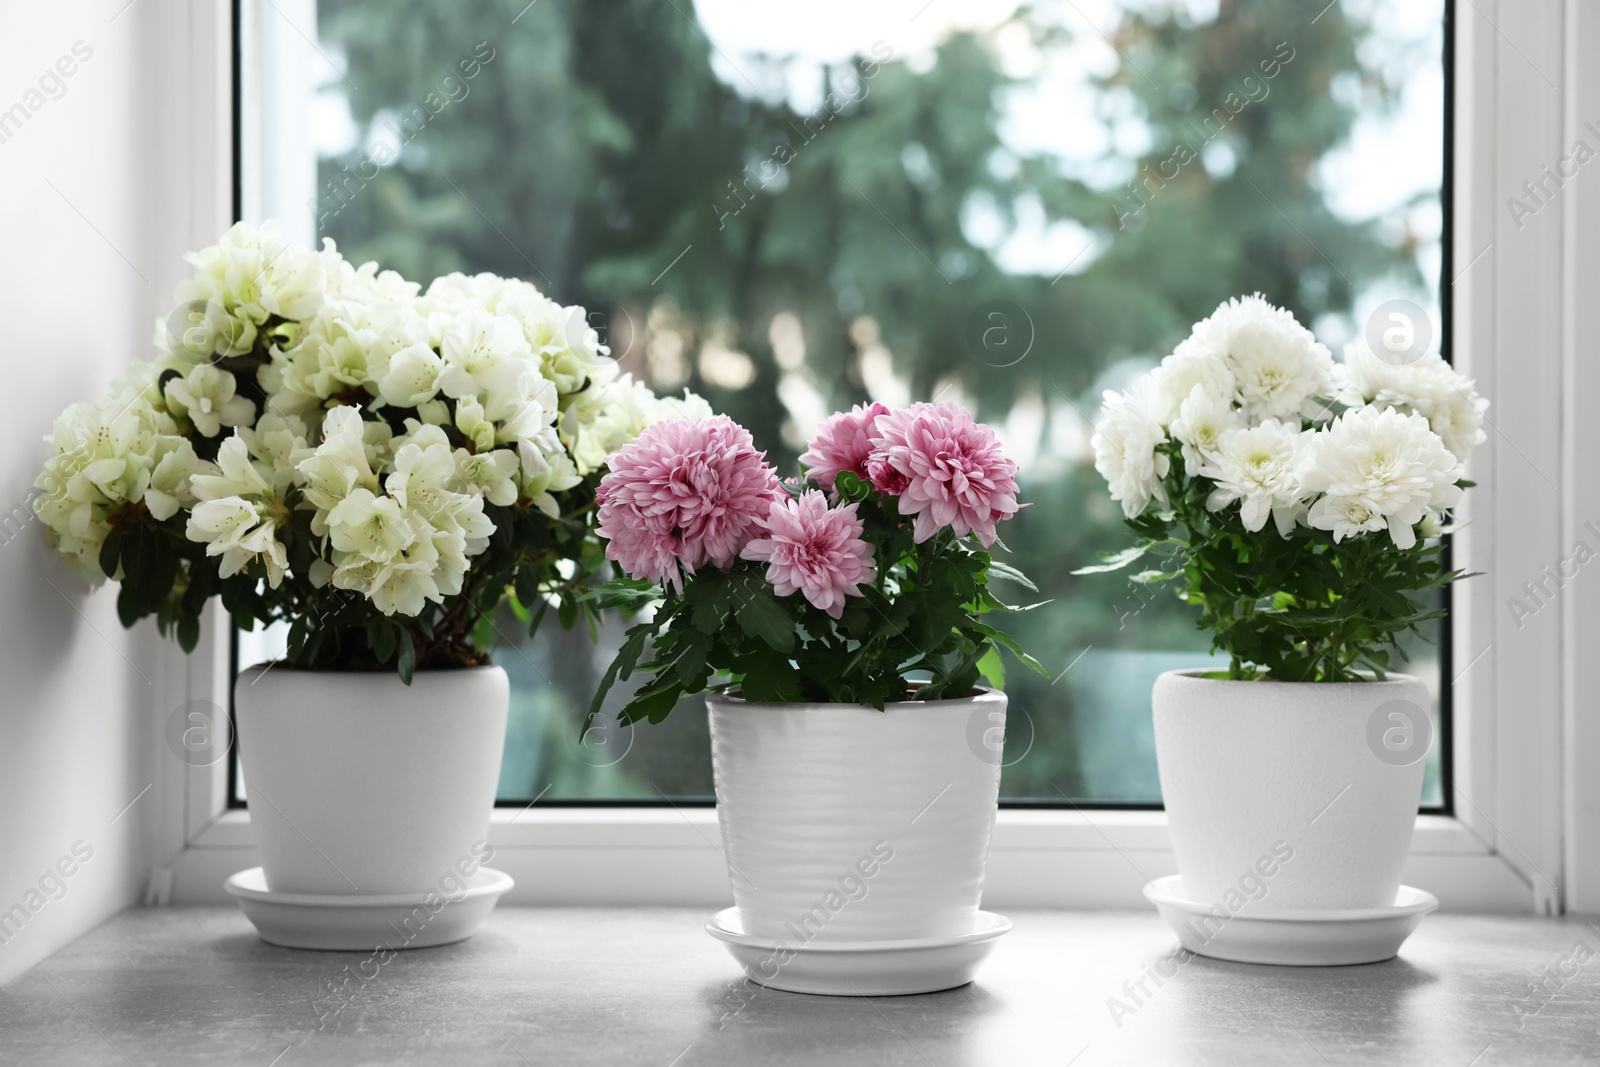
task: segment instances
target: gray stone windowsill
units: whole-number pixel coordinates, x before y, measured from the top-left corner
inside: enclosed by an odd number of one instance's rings
[[[1021,913],[972,986],[927,996],[863,1000],[804,996],[762,989],[744,982],[729,956],[701,929],[709,913],[691,909],[573,909],[504,907],[467,943],[403,953],[366,982],[352,978],[342,1003],[328,989],[359,970],[363,954],[302,952],[264,945],[240,912],[212,907],[124,912],[0,991],[0,1063],[11,1065],[245,1064],[266,1067],[348,1064],[637,1064],[649,1067],[768,1064],[1020,1065],[1177,1064],[1437,1064],[1449,1067],[1600,1063],[1600,928],[1585,921],[1430,915],[1397,960],[1372,966],[1315,970],[1257,967],[1194,959],[1116,1022],[1107,1006],[1173,946],[1174,938],[1153,913]]]

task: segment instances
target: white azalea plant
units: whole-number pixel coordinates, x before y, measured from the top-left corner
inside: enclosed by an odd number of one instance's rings
[[[1415,603],[1407,594],[1443,586],[1461,575],[1442,566],[1440,539],[1465,487],[1463,460],[1485,436],[1482,426],[1488,403],[1436,353],[1398,359],[1358,343],[1348,346],[1340,363],[1288,312],[1257,295],[1226,301],[1155,368],[1120,393],[1109,391],[1092,441],[1096,463],[1139,541],[1081,574],[1117,570],[1150,555],[1159,565],[1133,575],[1141,583],[1182,579],[1181,598],[1201,609],[1200,627],[1212,631],[1214,648],[1230,655],[1229,678],[1344,682],[1385,676],[1403,633],[1444,613]]]
[[[658,418],[711,414],[699,398],[661,399],[617,369],[580,307],[561,307],[528,283],[487,274],[439,277],[426,290],[371,262],[354,268],[328,240],[320,251],[284,244],[275,226],[239,223],[217,245],[188,257],[195,274],[177,290],[178,310],[156,328],[157,358],[136,364],[99,404],[76,403],[57,419],[34,505],[54,546],[91,581],[119,581],[118,611],[125,626],[151,614],[189,650],[198,641],[200,612],[214,594],[245,628],[277,620],[290,623],[288,661],[302,667],[397,670],[408,682],[414,669],[485,663],[494,610],[504,597],[532,628],[552,604],[569,627],[594,610],[582,590],[605,563],[590,528],[596,488],[608,457]]]

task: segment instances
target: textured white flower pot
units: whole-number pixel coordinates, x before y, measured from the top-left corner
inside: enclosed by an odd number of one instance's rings
[[[862,705],[747,702],[735,696],[712,694],[707,698],[721,834],[742,929],[750,935],[800,942],[880,941],[970,934],[977,920],[999,787],[1006,696],[986,689],[966,699],[889,704],[884,712]]]
[[[1172,671],[1158,677],[1153,694],[1155,738],[1162,792],[1185,898],[1203,904],[1223,903],[1230,892],[1248,897],[1243,909],[1265,912],[1393,907],[1412,836],[1423,780],[1428,729],[1425,725],[1409,736],[1415,749],[1379,754],[1386,730],[1397,745],[1408,738],[1391,714],[1425,717],[1432,698],[1416,678],[1391,673],[1384,682],[1317,684],[1205,679],[1196,671]],[[1381,722],[1380,740],[1373,741],[1374,722]]]
[[[486,838],[501,765],[508,709],[508,679],[500,667],[417,672],[409,688],[393,673],[304,671],[279,667],[243,670],[235,687],[239,747],[252,826],[269,890],[280,893],[354,895],[426,893]]]

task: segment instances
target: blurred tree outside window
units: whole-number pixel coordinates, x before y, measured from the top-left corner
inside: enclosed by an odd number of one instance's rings
[[[1019,465],[1026,508],[1004,536],[1012,558],[1052,601],[1009,627],[1049,667],[1051,680],[1012,671],[1003,801],[1116,806],[1159,803],[1148,694],[1158,672],[1209,663],[1206,637],[1170,590],[1069,572],[1130,539],[1092,464],[1089,439],[1101,392],[1150,367],[1225,297],[1256,291],[1291,310],[1337,352],[1385,300],[1413,300],[1439,324],[1444,120],[1444,0],[1335,0],[1326,7],[1269,0],[918,0],[867,5],[830,0],[538,0],[287,0],[259,12],[260,39],[308,48],[297,67],[266,46],[246,106],[260,149],[245,152],[246,211],[285,218],[307,240],[331,237],[353,263],[373,259],[420,282],[454,270],[526,277],[563,304],[582,304],[619,363],[666,393],[691,388],[746,426],[785,470],[826,413],[869,399],[961,401],[998,428]],[[577,732],[621,625],[598,646],[549,622],[531,641],[508,612],[495,658],[513,678],[512,717],[500,787],[502,800],[705,801],[713,789],[704,708],[682,707],[662,726]],[[1440,694],[1438,645],[1416,642],[1410,669]],[[1423,806],[1442,799],[1436,745]]]

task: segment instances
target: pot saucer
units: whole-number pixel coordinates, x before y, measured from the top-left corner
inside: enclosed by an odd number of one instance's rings
[[[1334,966],[1373,963],[1393,958],[1424,916],[1438,908],[1438,900],[1429,892],[1401,885],[1394,906],[1380,908],[1240,913],[1221,921],[1212,914],[1214,906],[1185,899],[1180,875],[1171,875],[1146,884],[1142,892],[1178,936],[1183,947],[1199,955],[1236,962],[1296,966]]]
[[[284,893],[268,890],[261,866],[234,873],[225,883],[225,889],[238,902],[265,942],[290,948],[361,951],[431,947],[466,939],[481,925],[501,895],[513,888],[514,880],[504,872],[482,867],[468,880],[466,892],[452,902],[440,892],[381,895],[337,895]]]
[[[736,907],[719,912],[706,925],[707,932],[724,944],[752,982],[788,992],[841,996],[883,996],[928,993],[968,984],[999,938],[1014,927],[1010,919],[980,910],[974,931],[952,937],[862,942],[798,943],[744,934]]]

